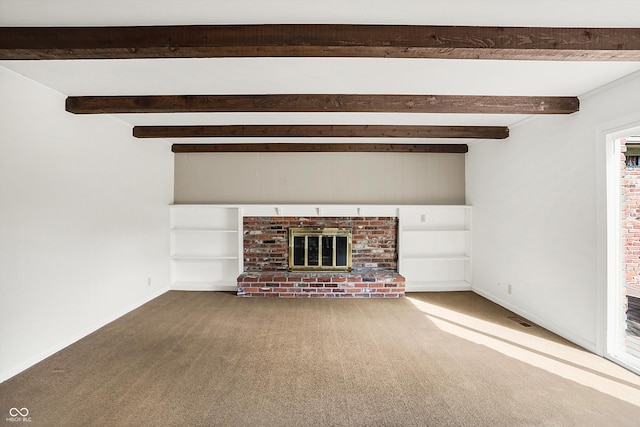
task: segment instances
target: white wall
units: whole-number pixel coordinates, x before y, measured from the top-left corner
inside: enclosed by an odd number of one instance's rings
[[[598,217],[605,203],[604,195],[598,189],[603,179],[602,166],[605,142],[601,132],[611,122],[635,115],[639,116],[640,73],[581,98],[581,111],[569,116],[537,117],[512,128],[510,138],[500,142],[480,142],[471,146],[466,163],[467,203],[474,206],[473,225],[473,290],[593,351],[601,351],[599,331],[602,326],[602,303],[600,297],[604,285],[599,269],[602,264],[602,223]],[[510,283],[512,290],[510,295],[507,290]]]
[[[167,143],[132,139],[130,126],[110,117],[74,116],[64,111],[64,96],[0,67],[0,382],[168,289],[168,206],[172,201],[173,156]]]
[[[465,155],[441,153],[377,153],[210,153],[176,154],[175,173],[175,203],[228,203],[232,204],[279,203],[303,204],[308,203],[341,204],[465,204]]]

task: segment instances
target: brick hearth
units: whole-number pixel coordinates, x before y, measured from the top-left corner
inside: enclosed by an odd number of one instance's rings
[[[396,298],[405,296],[405,278],[394,271],[364,271],[362,272],[341,273],[315,272],[248,272],[241,274],[238,278],[238,296],[250,297],[317,298],[334,298],[347,297],[370,298]]]

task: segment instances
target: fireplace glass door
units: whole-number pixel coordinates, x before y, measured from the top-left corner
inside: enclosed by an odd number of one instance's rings
[[[350,229],[330,228],[289,228],[289,271],[351,271],[351,256],[352,234]]]

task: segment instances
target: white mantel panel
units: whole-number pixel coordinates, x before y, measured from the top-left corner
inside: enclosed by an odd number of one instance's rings
[[[259,205],[224,205],[227,206],[240,208],[243,216],[290,216],[313,217],[331,217],[354,216],[375,216],[398,217],[399,206],[391,205],[338,205],[316,204],[295,205],[289,204],[278,204],[276,205],[263,204]]]

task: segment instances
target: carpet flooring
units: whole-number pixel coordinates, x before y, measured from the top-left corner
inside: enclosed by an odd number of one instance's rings
[[[8,420],[10,408],[28,408],[31,426],[512,426],[640,426],[640,377],[577,347],[535,325],[527,327],[510,312],[471,292],[409,294],[408,298],[387,300],[333,299],[306,300],[239,298],[230,293],[170,291],[0,385],[0,424],[26,425]]]

